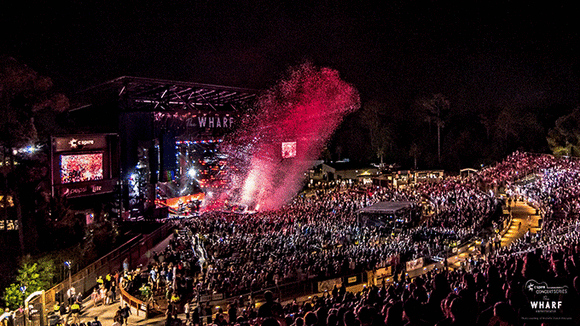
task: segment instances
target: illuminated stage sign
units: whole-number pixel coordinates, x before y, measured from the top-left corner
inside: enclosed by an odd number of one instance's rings
[[[231,128],[234,122],[234,118],[230,116],[199,116],[194,118],[189,118],[185,121],[187,121],[187,127],[213,128]]]
[[[63,197],[71,198],[113,192],[119,176],[118,159],[118,136],[111,134],[94,134],[92,135],[75,135],[60,137],[53,137],[52,142],[52,170],[53,196],[57,193]]]
[[[296,146],[296,142],[282,142],[282,158],[289,158],[296,157],[297,151]]]
[[[68,137],[54,138],[55,144],[54,144],[56,152],[71,151],[83,150],[102,149],[106,148],[107,144],[105,136],[100,135],[95,135],[91,136],[86,136]]]
[[[222,112],[194,114],[190,113],[181,114],[173,112],[156,112],[154,115],[154,119],[166,128],[177,129],[175,128],[198,129],[229,129],[233,127],[236,119],[236,115],[232,113]]]
[[[59,186],[59,194],[63,197],[69,197],[69,198],[112,192],[115,186],[116,180],[102,180],[86,183],[76,183],[63,185]]]

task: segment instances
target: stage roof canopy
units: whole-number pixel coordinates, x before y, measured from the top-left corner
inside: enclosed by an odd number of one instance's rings
[[[131,111],[158,112],[182,110],[225,110],[229,111],[238,109],[255,101],[258,91],[250,89],[179,81],[124,76],[89,88],[77,94],[72,110],[84,108],[108,102],[118,101],[122,110]]]
[[[392,201],[388,202],[379,202],[375,204],[361,209],[356,212],[358,213],[382,214],[395,214],[399,212],[410,208],[416,203],[408,201]]]

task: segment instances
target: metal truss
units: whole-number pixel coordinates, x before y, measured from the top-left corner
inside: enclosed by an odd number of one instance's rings
[[[241,88],[187,82],[124,76],[90,88],[78,93],[78,102],[74,107],[79,109],[94,105],[98,102],[109,100],[117,100],[121,109],[127,111],[156,112],[190,111],[197,110],[235,111],[255,101],[258,92],[256,90]]]

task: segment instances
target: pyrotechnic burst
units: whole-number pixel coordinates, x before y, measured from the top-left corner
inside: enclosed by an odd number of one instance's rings
[[[358,109],[360,102],[358,91],[352,86],[341,80],[337,71],[327,68],[317,68],[308,62],[290,70],[289,75],[260,97],[256,106],[242,121],[238,129],[225,142],[223,148],[230,158],[229,165],[236,168],[229,171],[232,186],[226,195],[229,200],[251,207],[258,206],[262,209],[274,209],[281,206],[298,192],[304,179],[304,174],[317,158],[326,143],[345,115]]]

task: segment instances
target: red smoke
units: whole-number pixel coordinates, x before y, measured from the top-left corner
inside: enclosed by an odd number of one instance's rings
[[[291,70],[289,76],[261,96],[253,112],[249,113],[224,147],[230,158],[230,164],[238,170],[230,170],[232,187],[228,196],[232,200],[250,206],[258,206],[260,210],[278,208],[294,196],[300,189],[304,180],[304,174],[318,157],[324,146],[345,115],[358,109],[360,105],[358,91],[352,86],[341,80],[337,71],[327,68],[318,68],[306,63]],[[291,158],[282,158],[282,142],[296,142],[296,156]]]

